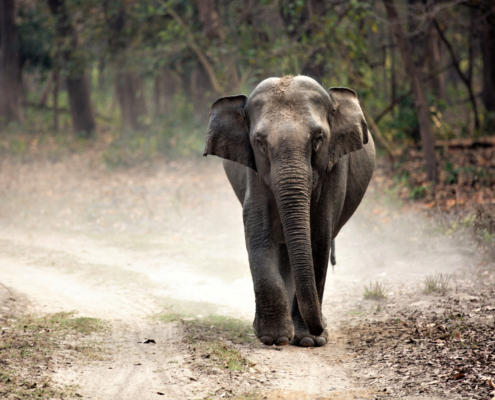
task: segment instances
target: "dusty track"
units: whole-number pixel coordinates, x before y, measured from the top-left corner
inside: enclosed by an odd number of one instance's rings
[[[259,391],[273,399],[335,399],[374,398],[381,389],[359,386],[352,377],[360,373],[361,366],[347,346],[347,339],[340,329],[341,325],[380,318],[387,314],[387,305],[395,310],[402,303],[418,302],[418,308],[428,306],[428,300],[419,295],[424,277],[436,271],[453,274],[454,286],[471,275],[478,260],[472,245],[459,243],[432,230],[420,215],[412,213],[402,214],[391,205],[384,205],[383,195],[371,189],[366,203],[337,238],[337,266],[334,274],[328,276],[324,302],[324,312],[331,328],[330,345],[319,349],[282,348],[237,345],[238,349],[257,365],[251,372],[210,375],[200,374],[188,360],[190,354],[181,340],[181,331],[177,324],[163,324],[149,318],[171,303],[189,307],[189,312],[200,316],[211,312],[253,319],[254,300],[243,236],[241,209],[217,160],[208,160],[166,163],[151,168],[111,171],[78,155],[59,163],[39,162],[21,165],[5,160],[0,169],[0,281],[25,301],[27,311],[38,313],[76,310],[82,315],[102,318],[112,322],[112,331],[103,339],[109,350],[108,361],[59,367],[53,375],[58,382],[79,384],[82,397],[105,399],[203,398]],[[378,317],[373,313],[377,303],[362,300],[363,284],[376,279],[387,282],[390,294],[384,310]],[[156,339],[156,346],[139,343],[147,338]]]

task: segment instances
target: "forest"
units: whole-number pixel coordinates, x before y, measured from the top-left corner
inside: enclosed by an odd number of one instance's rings
[[[110,167],[129,165],[163,156],[189,155],[201,152],[210,103],[220,96],[249,92],[265,77],[302,74],[312,77],[326,87],[348,86],[357,92],[368,123],[382,154],[389,158],[397,171],[410,151],[420,150],[422,177],[413,180],[413,196],[425,196],[425,185],[459,182],[459,175],[471,175],[468,183],[490,187],[495,183],[493,165],[486,167],[491,151],[479,162],[457,165],[444,154],[450,149],[489,148],[494,145],[495,113],[495,7],[490,0],[453,1],[419,0],[377,2],[328,0],[171,1],[161,0],[46,0],[1,0],[1,83],[0,122],[2,133],[2,152],[28,152],[32,145],[52,140],[67,142],[102,139],[109,144],[103,158]]]
[[[495,0],[0,0],[0,399],[142,399],[263,400],[402,399],[495,400]],[[219,154],[208,148],[214,128],[207,130],[212,104],[220,97],[250,93],[263,79],[280,76],[273,103],[265,108],[269,126],[280,109],[278,137],[252,129],[251,141],[235,133],[247,131],[243,95],[220,101],[231,113],[221,128],[233,136],[234,152],[221,138]],[[306,113],[300,124],[285,102],[290,95],[279,96],[283,81],[298,97],[296,82],[309,82],[319,95],[310,99],[322,113]],[[202,154],[244,156],[225,170],[219,158]],[[329,91],[330,97],[314,82],[297,75],[310,76]]]

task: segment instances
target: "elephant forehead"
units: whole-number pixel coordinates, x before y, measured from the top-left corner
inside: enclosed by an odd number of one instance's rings
[[[291,78],[270,78],[260,83],[250,96],[247,103],[247,109],[250,115],[258,118],[269,115],[273,118],[285,118],[291,116],[297,115],[301,117],[305,114],[326,113],[331,103],[330,95],[315,81],[307,77],[299,76]]]

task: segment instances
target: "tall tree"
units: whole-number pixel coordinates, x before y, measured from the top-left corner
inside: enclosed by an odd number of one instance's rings
[[[481,17],[480,32],[481,47],[483,63],[483,102],[487,111],[495,112],[495,6],[491,0],[485,0],[480,2]]]
[[[6,122],[15,121],[21,123],[23,122],[22,95],[20,66],[19,57],[19,49],[17,29],[15,22],[16,9],[14,0],[0,0],[0,25],[1,41],[0,88],[1,92],[0,101],[0,116],[4,118]]]
[[[105,18],[109,29],[108,34],[108,41],[110,56],[116,69],[115,84],[116,92],[121,111],[122,127],[122,133],[125,134],[132,130],[141,130],[143,127],[141,121],[142,117],[147,114],[147,110],[144,93],[144,83],[142,78],[139,73],[132,68],[128,46],[132,35],[129,30],[128,25],[128,16],[124,1],[118,0],[104,0],[103,5],[105,14]]]
[[[430,22],[428,30],[427,46],[428,62],[428,69],[430,75],[434,75],[432,79],[431,86],[433,94],[439,99],[444,100],[446,91],[445,84],[445,78],[443,73],[436,73],[441,64],[441,50],[440,43],[437,32],[432,22],[431,24]]]
[[[428,105],[424,89],[422,85],[420,72],[415,65],[412,55],[410,44],[401,27],[398,14],[395,5],[394,0],[383,0],[394,35],[399,48],[405,69],[410,80],[414,95],[415,107],[419,122],[419,127],[422,145],[424,151],[427,176],[427,180],[438,183],[438,175],[436,157],[434,149],[434,139],[429,118]]]
[[[82,52],[79,48],[79,43],[77,33],[72,24],[69,11],[65,0],[48,0],[48,4],[52,13],[56,19],[56,26],[59,39],[61,43],[60,47],[61,57],[65,65],[67,75],[66,82],[69,100],[70,110],[73,124],[73,128],[76,134],[82,137],[87,138],[94,136],[96,125],[90,95],[90,84],[89,77],[86,71],[84,59],[80,56]]]

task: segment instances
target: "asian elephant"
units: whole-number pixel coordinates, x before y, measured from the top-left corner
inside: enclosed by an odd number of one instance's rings
[[[215,155],[225,159],[224,166],[228,178],[242,206],[246,242],[256,301],[256,313],[253,325],[256,336],[266,345],[285,345],[289,343],[302,346],[324,346],[329,336],[321,309],[331,243],[359,205],[371,179],[375,163],[375,148],[355,92],[347,88],[332,88],[327,91],[313,79],[303,76],[286,76],[281,78],[270,78],[261,82],[248,97],[241,95],[220,98],[212,103],[204,155]]]

